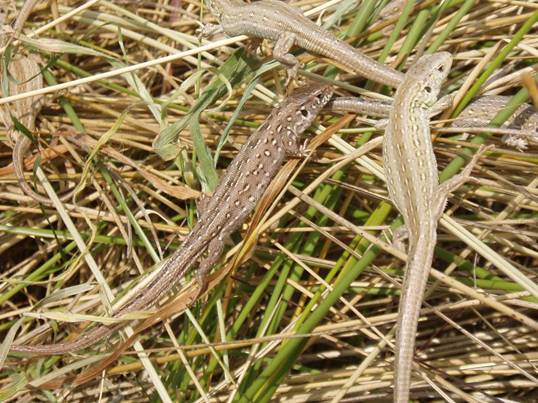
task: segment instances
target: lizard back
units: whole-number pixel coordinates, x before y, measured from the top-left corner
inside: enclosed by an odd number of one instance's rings
[[[451,67],[451,56],[447,51],[434,54],[422,56],[418,62],[409,69],[401,86],[396,91],[393,108],[389,115],[389,120],[385,133],[385,139],[383,143],[384,163],[387,179],[387,184],[389,195],[402,215],[411,235],[418,233],[420,225],[418,218],[433,211],[431,205],[438,183],[438,172],[429,129],[430,110],[437,100],[438,95]]]

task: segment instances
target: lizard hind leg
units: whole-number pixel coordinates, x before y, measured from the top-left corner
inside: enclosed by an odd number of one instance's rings
[[[209,212],[209,201],[211,200],[212,194],[205,193],[201,193],[201,194],[198,199],[195,200],[196,205],[198,212],[199,217],[203,217],[205,215]]]
[[[394,230],[393,233],[392,242],[392,246],[396,248],[401,251],[405,252],[406,250],[406,241],[408,240],[409,236],[409,231],[407,227],[408,226],[402,225]]]
[[[206,291],[207,287],[207,276],[213,267],[219,260],[224,248],[224,244],[223,240],[217,237],[210,241],[205,255],[202,259],[199,266],[198,270],[196,274],[196,279],[199,286],[199,290],[198,295],[202,295]]]

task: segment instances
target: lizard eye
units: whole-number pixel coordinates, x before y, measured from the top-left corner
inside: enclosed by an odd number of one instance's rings
[[[309,113],[306,109],[301,109],[300,111],[302,115],[304,118],[308,118],[310,114]]]
[[[429,86],[425,86],[424,89],[427,93],[431,93],[432,92],[432,88]]]

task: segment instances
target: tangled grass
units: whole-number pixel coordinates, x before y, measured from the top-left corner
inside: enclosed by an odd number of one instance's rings
[[[72,339],[97,323],[110,323],[110,303],[138,294],[137,280],[177,247],[196,219],[196,197],[215,188],[222,171],[284,91],[285,69],[273,61],[266,43],[257,54],[243,50],[245,38],[198,39],[197,28],[213,19],[200,1],[162,0],[156,2],[38,1],[17,35],[15,3],[3,0],[2,26],[2,108],[0,188],[1,348],[0,400],[101,400],[226,401],[384,401],[391,397],[394,328],[405,254],[391,245],[392,232],[401,222],[386,195],[376,121],[364,116],[323,113],[314,129],[316,150],[306,161],[289,160],[261,201],[252,219],[233,240],[222,265],[214,270],[207,295],[197,299],[190,273],[158,313],[138,313],[126,331],[79,352],[43,358],[7,353],[10,345],[54,343]],[[458,93],[453,108],[431,124],[442,179],[454,175],[464,163],[462,156],[483,143],[496,145],[474,172],[474,181],[453,194],[441,223],[432,274],[419,325],[413,395],[416,400],[493,401],[495,397],[519,401],[536,401],[538,360],[536,271],[538,260],[538,153],[531,134],[525,151],[504,145],[501,132],[453,130],[449,124],[473,98],[491,93],[511,96],[509,104],[493,116],[492,126],[500,126],[524,101],[538,105],[536,80],[538,3],[529,1],[404,1],[401,12],[380,17],[385,1],[294,2],[322,21],[322,25],[370,56],[404,71],[421,52],[450,51],[455,59],[444,93]],[[342,70],[330,61],[301,52],[302,77],[332,81],[340,94],[359,94],[388,100],[393,93]],[[39,204],[21,192],[14,170],[11,150],[18,136],[31,136],[33,153],[24,156],[26,179],[34,189],[52,200],[52,205]],[[38,65],[44,81],[33,81],[30,64]],[[66,201],[56,198],[67,190],[75,191]]]

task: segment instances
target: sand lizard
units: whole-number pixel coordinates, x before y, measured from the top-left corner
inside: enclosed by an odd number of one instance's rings
[[[248,4],[235,0],[208,0],[210,10],[220,23],[220,27],[209,27],[205,29],[206,33],[222,30],[229,36],[242,35],[262,39],[268,39],[274,41],[273,57],[277,60],[290,68],[290,74],[293,78],[299,65],[297,59],[289,52],[292,47],[296,45],[310,52],[336,61],[343,66],[362,76],[379,83],[396,87],[402,82],[403,77],[402,73],[388,66],[378,62],[363,54],[347,43],[338,39],[331,33],[319,26],[303,15],[300,10],[284,2],[276,0],[263,0]]]
[[[419,312],[433,257],[438,221],[445,207],[448,195],[467,180],[482,151],[477,152],[472,160],[461,173],[439,185],[437,164],[433,149],[429,124],[431,109],[436,102],[438,95],[451,67],[452,57],[447,51],[434,54],[422,56],[407,72],[401,86],[397,89],[383,141],[383,158],[389,196],[402,215],[409,234],[408,260],[403,285],[399,309],[396,339],[395,380],[394,402],[408,402],[411,370]]]
[[[202,290],[205,286],[205,276],[218,261],[224,246],[224,239],[243,223],[287,157],[303,155],[305,144],[303,134],[333,95],[331,86],[312,84],[296,90],[281,103],[250,138],[230,165],[213,195],[201,203],[202,211],[200,219],[184,241],[183,246],[166,261],[159,272],[140,293],[136,298],[129,301],[114,313],[116,317],[141,309],[147,309],[156,304],[163,295],[172,288],[184,274],[197,260],[202,259],[195,275]],[[12,346],[11,352],[25,352],[42,355],[61,354],[86,347],[117,330],[120,326],[100,326],[79,337],[76,341],[57,344],[32,346],[26,345]]]
[[[451,124],[453,127],[475,127],[486,126],[502,108],[506,106],[511,97],[498,95],[485,95],[478,98],[468,105],[461,113]],[[361,114],[365,114],[376,117],[388,117],[393,106],[391,100],[378,100],[355,97],[334,97],[327,106],[330,110],[341,112],[351,112]],[[538,113],[531,104],[525,103],[519,107],[509,119],[501,126],[507,128],[520,129],[525,132],[538,134]],[[441,112],[446,108],[446,104],[435,109],[440,104],[437,102],[431,112],[430,118]],[[452,95],[446,97],[447,99],[452,98]]]
[[[521,134],[506,134],[502,137],[502,141],[509,146],[514,147],[521,151],[527,148],[527,141],[531,141],[535,143],[538,141],[538,113],[533,105],[525,103],[519,107],[505,123],[500,127],[511,129],[520,130]],[[478,98],[466,107],[450,126],[461,128],[487,126],[491,120],[499,110],[505,107],[511,98],[510,96],[491,95]]]

